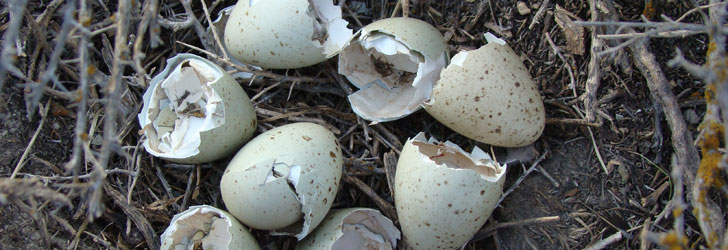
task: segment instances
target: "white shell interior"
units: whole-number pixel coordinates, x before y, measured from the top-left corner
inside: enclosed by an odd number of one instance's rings
[[[447,56],[445,51],[439,58],[427,58],[420,53],[412,49],[395,36],[379,32],[372,32],[362,29],[360,35],[341,51],[339,58],[339,73],[345,76],[355,85],[361,89],[348,97],[353,111],[363,118],[375,122],[382,122],[394,120],[400,118],[418,110],[430,97],[434,83],[439,79],[440,72],[447,63]]]
[[[312,41],[316,47],[323,48],[323,53],[329,57],[339,52],[347,43],[353,34],[352,30],[347,28],[348,22],[342,18],[342,14],[341,7],[334,5],[332,0],[309,0],[313,13],[309,13],[314,19],[314,31]]]
[[[433,137],[428,140],[422,132],[412,139],[412,144],[418,147],[420,153],[423,158],[428,161],[433,161],[439,166],[444,166],[453,169],[471,170],[476,172],[485,180],[491,182],[495,182],[499,180],[501,176],[505,173],[506,165],[502,166],[494,160],[486,153],[476,146],[475,146],[470,154],[469,154],[457,145],[448,141],[444,142],[439,142]]]
[[[204,249],[228,249],[231,238],[231,233],[227,230],[233,225],[229,218],[223,214],[219,213],[213,209],[205,207],[198,207],[187,211],[175,218],[170,226],[162,236],[162,240],[165,242],[171,239],[171,249],[180,250],[185,249],[197,249],[196,246],[200,246]]]
[[[155,85],[150,99],[148,107],[139,114],[139,118],[147,134],[149,143],[145,145],[150,153],[158,157],[179,158],[191,157],[198,154],[201,141],[200,132],[207,131],[223,125],[225,121],[225,112],[221,97],[210,85],[222,77],[222,72],[197,59],[187,59],[181,63],[159,84]]]
[[[400,237],[400,233],[391,221],[374,210],[358,210],[345,217],[343,222],[342,229],[343,235],[340,236],[331,248],[333,250],[358,249],[371,249],[390,250],[396,248],[396,242]]]

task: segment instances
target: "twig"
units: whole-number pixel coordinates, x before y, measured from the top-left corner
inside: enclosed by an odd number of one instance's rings
[[[629,46],[634,57],[635,64],[640,70],[647,81],[648,86],[651,92],[655,94],[663,108],[669,126],[672,132],[672,142],[675,153],[678,159],[677,166],[684,168],[689,175],[688,179],[692,180],[695,172],[697,171],[697,164],[699,161],[698,153],[693,144],[693,139],[689,131],[681,112],[677,101],[661,69],[654,56],[649,52],[647,41],[643,39],[640,41],[636,42]]]
[[[115,36],[114,53],[110,80],[105,89],[106,98],[105,96],[103,139],[98,164],[94,164],[92,183],[90,190],[88,209],[88,215],[91,220],[102,215],[103,211],[102,201],[101,201],[105,176],[105,170],[109,164],[112,148],[118,145],[117,129],[116,122],[120,91],[123,85],[122,76],[126,64],[122,61],[125,54],[128,54],[127,35],[131,0],[122,0],[118,2],[117,20],[117,27]]]
[[[485,11],[486,7],[486,6],[490,5],[490,1],[481,0],[479,3],[477,8],[478,8],[476,13],[464,27],[464,30],[469,30],[473,28],[479,19]]]
[[[4,89],[4,84],[7,79],[6,74],[8,71],[17,77],[27,79],[18,68],[14,67],[14,60],[17,58],[15,45],[14,43],[18,36],[19,28],[22,23],[23,15],[27,1],[25,0],[16,0],[12,1],[7,1],[10,17],[10,22],[8,27],[4,33],[4,39],[2,43],[2,51],[0,54],[0,90]]]
[[[219,47],[220,51],[222,51],[223,55],[223,58],[228,59],[229,55],[228,56],[227,51],[223,45],[217,33],[217,29],[213,27],[210,28],[214,37],[213,37]],[[206,4],[204,0],[200,0],[201,3],[204,11],[205,17],[208,23],[208,26],[211,26],[213,23],[210,17],[209,11]]]
[[[161,26],[165,28],[170,29],[174,32],[191,27],[193,24],[194,20],[194,16],[188,16],[182,21],[174,21],[167,19],[166,19],[160,15],[157,16],[158,22]]]
[[[234,63],[228,59],[221,58],[215,54],[208,51],[186,43],[180,41],[176,41],[176,42],[199,52],[203,53],[208,56],[214,59],[229,65],[241,72],[253,73],[253,77],[258,76],[266,77],[278,81],[291,81],[306,82],[327,83],[331,81],[325,78],[321,78],[300,76],[301,77],[293,76],[286,76],[277,74],[270,72],[252,69],[246,66],[242,66],[238,64]]]
[[[42,117],[40,123],[35,131],[21,157],[15,167],[10,177],[10,180],[14,178],[22,168],[25,162],[25,160],[32,148],[39,134],[42,129],[45,122],[50,105],[51,100],[48,101],[42,111]]]
[[[610,245],[623,239],[624,235],[623,231],[618,231],[612,235],[593,244],[593,245],[588,246],[583,250],[600,250],[606,248]]]
[[[192,25],[202,44],[205,50],[212,51],[211,44],[207,35],[199,20],[197,18],[194,12],[191,7],[192,0],[180,0],[180,1],[184,8],[187,16],[192,21]]]
[[[481,240],[485,238],[491,233],[499,229],[504,228],[523,226],[533,224],[538,224],[556,222],[573,217],[588,216],[592,214],[580,212],[576,212],[565,215],[557,216],[549,216],[533,218],[526,219],[508,222],[502,222],[490,225],[479,230],[473,238],[473,241],[477,241]]]
[[[536,170],[536,166],[542,161],[543,161],[548,154],[549,153],[542,153],[539,158],[534,161],[529,169],[520,176],[507,191],[503,193],[500,198],[496,204],[496,206],[500,205],[505,198],[516,189],[519,185],[529,174],[535,170]]]
[[[409,17],[409,0],[400,0],[402,9],[402,16],[405,17]]]
[[[650,246],[650,242],[649,237],[651,226],[651,222],[652,222],[650,217],[647,217],[644,222],[640,233],[640,250],[648,250]]]
[[[545,124],[550,125],[555,125],[559,124],[570,125],[576,125],[581,126],[594,127],[596,128],[601,127],[602,123],[596,123],[587,121],[586,119],[564,118],[546,118]]]
[[[544,168],[540,165],[537,166],[537,171],[543,175],[551,182],[554,187],[559,188],[560,186],[559,182],[554,179],[546,170],[545,168]]]
[[[89,223],[89,221],[88,220],[84,220],[79,228],[74,235],[73,241],[70,244],[69,250],[70,249],[77,249],[78,245],[80,242],[80,237],[82,232],[85,231]]]
[[[657,28],[666,30],[687,30],[703,32],[707,32],[704,25],[700,24],[687,23],[681,22],[647,22],[649,23],[641,22],[628,22],[620,21],[622,22],[602,21],[595,22],[589,21],[575,21],[576,25],[589,26],[618,26],[624,29],[633,28]],[[721,27],[720,31],[728,33],[728,27]]]
[[[401,1],[401,0],[396,2],[395,7],[391,14],[390,18],[395,17],[397,13],[401,7],[402,2]]]
[[[383,163],[385,171],[386,178],[389,190],[390,190],[390,194],[393,198],[394,196],[394,189],[396,166],[397,162],[397,158],[393,150],[389,150],[391,151],[384,153],[383,159]]]
[[[595,151],[595,153],[600,164],[600,165],[605,172],[606,175],[609,175],[609,173],[608,169],[607,169],[598,146],[596,143],[596,141],[593,133],[591,129],[592,128],[587,127],[588,132],[592,143],[592,145]]]
[[[192,194],[192,187],[194,184],[193,179],[194,181],[195,175],[195,171],[193,168],[190,172],[187,182],[187,184],[184,195],[183,196],[182,204],[180,205],[178,209],[178,213],[180,213],[186,210],[188,202]]]
[[[395,220],[398,218],[395,210],[393,206],[385,200],[380,197],[374,190],[365,183],[355,177],[344,174],[342,179],[346,182],[353,185],[357,188],[363,192],[381,209],[385,216],[389,217],[390,219]]]
[[[64,8],[63,14],[64,20],[54,45],[53,51],[50,56],[49,61],[44,72],[40,78],[40,82],[34,83],[30,83],[27,87],[25,95],[25,101],[28,114],[27,115],[28,119],[32,118],[43,94],[43,86],[52,81],[54,87],[60,87],[62,91],[68,92],[69,91],[58,82],[56,71],[59,64],[61,54],[65,51],[64,47],[66,44],[68,35],[75,22],[73,18],[73,11],[76,7],[72,4],[70,4]]]
[[[276,82],[276,83],[266,87],[262,90],[257,93],[252,97],[250,99],[251,102],[255,102],[256,98],[257,99],[264,94],[269,91],[269,90],[274,88],[280,85],[282,82],[278,81],[280,82]]]
[[[82,145],[88,137],[86,133],[87,123],[86,118],[88,94],[89,75],[92,68],[95,72],[95,67],[89,64],[88,46],[89,34],[85,32],[81,32],[78,50],[79,58],[79,71],[80,77],[77,92],[79,95],[77,110],[77,115],[74,130],[74,142],[71,159],[65,165],[66,170],[72,171],[73,176],[77,176],[79,172],[78,166],[80,165],[83,148]],[[78,16],[80,24],[90,23],[92,17],[89,15],[87,7],[86,1],[80,1],[80,8]]]
[[[399,139],[383,125],[381,124],[375,124],[374,127],[377,130],[387,138],[395,149],[399,149],[403,148],[403,145]]]
[[[61,6],[64,2],[64,0],[52,0],[51,2],[43,6],[44,7],[44,11],[35,19],[36,23],[40,24],[43,27],[47,26],[48,22],[49,22],[51,17],[54,15],[57,8]]]
[[[120,207],[123,212],[133,221],[136,226],[140,231],[146,242],[149,249],[155,250],[159,249],[160,244],[153,228],[149,222],[138,209],[127,203],[124,196],[118,191],[107,183],[103,185],[103,188],[106,192],[113,200],[116,205]]]
[[[595,111],[597,108],[597,96],[600,83],[601,70],[600,63],[600,59],[597,52],[603,47],[603,42],[597,37],[598,33],[597,27],[593,27],[591,30],[591,38],[590,57],[588,65],[588,76],[586,82],[584,97],[585,119],[587,121],[592,122],[596,120],[598,116],[595,116]],[[589,2],[591,18],[591,21],[598,21],[600,18],[600,14],[597,5],[596,0],[590,0]]]
[[[45,181],[62,181],[78,179],[88,179],[93,177],[93,174],[91,173],[75,176],[44,176],[31,174],[19,173],[20,176],[35,178],[43,179]],[[134,177],[138,177],[138,173],[136,172],[124,169],[109,169],[105,171],[105,175],[118,174],[122,174]]]
[[[573,96],[575,97],[577,96],[576,89],[576,85],[574,76],[573,71],[571,65],[567,62],[565,58],[561,53],[559,48],[555,45],[550,36],[549,32],[546,32],[545,35],[546,39],[551,47],[553,51],[561,60],[564,64],[565,69],[566,68],[569,75],[570,82],[569,85],[573,92]]]
[[[288,119],[292,121],[303,122],[310,122],[318,124],[323,126],[327,128],[335,134],[337,135],[341,133],[339,129],[333,126],[322,119],[318,118],[301,117],[295,116],[287,116],[287,120]],[[265,115],[270,116],[286,116],[285,114],[278,112],[270,110],[265,109],[260,107],[254,107],[257,114]]]
[[[673,186],[674,190],[674,194],[671,201],[673,209],[672,209],[674,217],[673,225],[673,229],[675,232],[677,238],[678,236],[678,244],[682,243],[682,239],[687,240],[687,239],[684,233],[684,218],[683,214],[688,207],[684,199],[683,172],[682,174],[683,168],[676,165],[674,158],[672,164],[672,169],[671,173],[672,179],[675,182]],[[683,245],[684,249],[688,249],[688,245]]]
[[[136,39],[134,42],[133,51],[133,55],[134,65],[137,75],[137,82],[142,88],[146,88],[148,80],[150,79],[147,73],[142,64],[142,60],[147,56],[142,50],[143,42],[148,41],[144,39],[146,33],[152,20],[158,13],[158,8],[159,0],[150,0],[145,2],[144,13],[141,21],[138,26],[137,31]],[[153,40],[153,35],[150,34],[150,36]]]
[[[546,8],[549,3],[549,0],[544,0],[539,7],[539,8],[536,13],[535,13],[531,22],[529,25],[529,31],[531,28],[532,30],[534,26],[540,22],[541,17],[545,12]]]
[[[166,193],[168,197],[167,199],[172,199],[175,197],[169,184],[160,168],[157,164],[154,164],[156,172],[155,173],[156,175],[159,179],[162,185],[162,186]],[[182,211],[177,203],[176,202],[172,204],[176,211]]]

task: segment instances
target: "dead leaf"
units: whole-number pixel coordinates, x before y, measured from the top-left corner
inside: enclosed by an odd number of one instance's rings
[[[566,39],[567,46],[566,49],[571,53],[577,55],[583,55],[585,50],[584,34],[584,30],[583,26],[576,25],[574,22],[574,19],[580,21],[582,20],[571,13],[557,5],[554,15],[554,19],[563,32]]]
[[[579,191],[578,187],[573,189],[569,190],[571,191],[566,192],[565,197],[567,197],[567,198],[575,196]]]

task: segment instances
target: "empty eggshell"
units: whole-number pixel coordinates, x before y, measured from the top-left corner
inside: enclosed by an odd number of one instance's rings
[[[353,31],[347,28],[348,22],[341,18],[341,8],[333,4],[333,0],[239,0],[235,6],[225,27],[224,42],[233,57],[244,63],[272,69],[299,68],[312,65],[323,61],[335,55],[351,37]]]
[[[174,216],[169,226],[161,236],[162,243],[160,249],[164,250],[189,249],[248,249],[253,250],[260,249],[258,243],[246,228],[231,215],[224,211],[211,206],[203,205],[199,206],[192,206],[185,211]]]
[[[273,234],[295,235],[298,239],[302,239],[322,221],[334,201],[342,173],[342,154],[336,138],[331,132],[321,125],[310,123],[294,123],[275,128],[259,135],[244,146],[232,159],[222,177],[220,186],[223,200],[229,212],[246,225],[256,229],[273,230]]]
[[[350,249],[371,249],[388,250],[395,249],[397,240],[400,238],[400,233],[394,225],[393,222],[376,210],[368,208],[349,208],[340,210],[331,211],[324,220],[313,233],[297,244],[296,250],[327,250]]]
[[[434,138],[427,141],[423,132],[407,141],[398,160],[395,176],[395,204],[402,232],[409,245],[414,249],[458,249],[464,246],[484,224],[494,209],[502,191],[506,166],[501,166],[486,153],[476,147],[470,155],[451,142],[438,143]]]
[[[252,137],[256,127],[256,116],[250,99],[239,84],[225,71],[208,60],[192,54],[179,54],[167,61],[167,65],[163,71],[152,79],[143,97],[143,107],[137,118],[147,139],[143,143],[146,150],[153,155],[174,162],[192,164],[208,162],[222,158],[233,153],[245,142]]]
[[[424,105],[426,111],[443,124],[466,137],[488,144],[506,147],[517,147],[531,144],[539,138],[545,126],[545,113],[542,100],[535,84],[518,55],[503,41],[487,34],[489,43],[476,50],[460,52],[452,58],[451,63],[442,71],[440,79],[434,88],[431,99]]]
[[[444,38],[436,28],[426,22],[412,18],[387,18],[369,24],[355,34],[352,41],[340,52],[339,59],[338,72],[348,78],[359,90],[348,97],[354,112],[362,118],[375,122],[384,122],[398,119],[418,110],[425,101],[429,99],[434,84],[439,78],[440,71],[447,64],[448,56],[447,48]]]

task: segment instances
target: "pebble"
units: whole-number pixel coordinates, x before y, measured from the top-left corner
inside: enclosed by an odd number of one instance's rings
[[[531,13],[531,9],[529,7],[526,3],[522,1],[518,1],[517,6],[518,13],[521,15],[526,15],[530,13]]]

